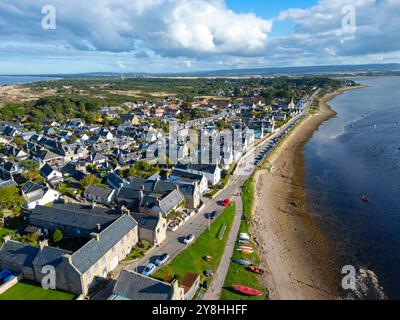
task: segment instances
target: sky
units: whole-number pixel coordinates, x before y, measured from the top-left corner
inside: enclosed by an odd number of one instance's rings
[[[140,73],[187,72],[224,69],[275,67],[343,64],[391,63],[400,61],[400,0],[150,0],[0,0],[0,74],[44,74],[97,72]]]

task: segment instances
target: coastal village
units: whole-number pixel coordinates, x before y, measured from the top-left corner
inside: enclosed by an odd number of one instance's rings
[[[288,97],[269,99],[261,97],[256,90],[244,97],[228,98],[233,93],[222,91],[214,96],[197,96],[190,101],[174,96],[161,97],[150,101],[136,99],[111,106],[105,104],[96,109],[93,121],[88,121],[87,117],[68,117],[63,121],[49,118],[38,126],[33,113],[21,113],[13,120],[0,119],[0,297],[22,283],[41,287],[48,279],[48,267],[55,272],[55,291],[65,292],[77,299],[91,299],[101,295],[102,299],[119,300],[183,300],[200,299],[209,286],[216,268],[193,272],[189,268],[182,276],[166,275],[152,277],[153,273],[174,260],[177,255],[195,244],[202,232],[218,221],[217,217],[234,205],[234,197],[218,198],[230,184],[234,173],[242,159],[259,144],[272,136],[277,137],[270,142],[268,153],[291,128],[309,112],[310,105],[321,88],[312,86]],[[170,242],[172,247],[178,236],[173,236],[199,218],[205,221],[201,229],[184,235],[181,247],[155,255],[158,249]],[[251,162],[255,170],[262,163],[267,153],[266,149]],[[207,148],[201,143],[193,145],[193,132],[197,133],[197,139],[207,141]],[[246,233],[241,236],[242,245],[250,246],[250,239]],[[205,252],[198,259],[216,259],[212,253]],[[137,260],[154,261],[137,269]],[[226,232],[222,226],[217,229],[221,240]]]

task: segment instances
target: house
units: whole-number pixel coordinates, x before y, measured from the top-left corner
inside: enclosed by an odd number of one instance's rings
[[[90,289],[101,279],[107,278],[110,272],[114,270],[118,265],[131,251],[133,247],[138,241],[137,225],[135,220],[130,216],[125,213],[103,230],[99,232],[95,232],[91,234],[91,239],[77,251],[73,252],[47,246],[45,243],[41,243],[40,248],[14,241],[7,240],[0,249],[0,269],[7,269],[23,276],[25,278],[32,281],[40,282],[47,273],[42,273],[43,266],[54,266],[56,273],[56,289],[61,290],[79,295],[87,295]]]
[[[220,167],[216,164],[178,164],[173,168],[176,169],[174,170],[187,172],[200,175],[204,175],[207,179],[209,184],[213,185],[214,186],[220,183],[221,179],[221,171]]]
[[[60,197],[60,193],[50,188],[44,183],[35,183],[28,181],[21,187],[21,192],[25,200],[23,207],[25,209],[30,210],[34,209],[37,205],[46,205],[52,203]]]
[[[99,167],[103,165],[107,164],[108,160],[107,156],[103,155],[104,154],[98,153],[96,152],[95,154],[91,154],[89,158],[92,165]]]
[[[195,273],[185,273],[185,274],[182,281],[181,286],[184,290],[185,300],[192,300],[194,297],[200,286],[200,275]]]
[[[6,150],[6,154],[8,157],[12,157],[17,160],[24,160],[28,158],[28,154],[23,150],[19,148],[12,146],[11,146]]]
[[[85,206],[69,204],[63,204],[61,205],[55,205],[51,207],[39,205],[30,213],[28,220],[30,225],[41,228],[43,233],[47,235],[52,231],[58,229],[62,231],[64,235],[73,238],[90,238],[91,233],[101,231],[105,229],[121,215],[120,211],[110,209],[98,208],[93,208],[89,206]]]
[[[10,179],[6,180],[1,180],[0,178],[0,189],[5,187],[18,186],[18,185],[14,180]]]
[[[117,193],[116,189],[114,189],[103,186],[90,185],[85,189],[83,194],[85,198],[91,201],[102,204],[107,205],[111,204],[115,200]]]
[[[109,141],[113,140],[114,136],[113,135],[108,129],[103,128],[99,131],[98,136],[102,141]]]
[[[120,176],[113,172],[111,172],[108,176],[106,180],[106,182],[111,188],[115,189],[119,189],[123,187],[127,187],[129,186],[129,182],[121,178]]]
[[[117,198],[117,203],[130,209],[129,210],[156,216],[160,213],[165,217],[182,205],[185,199],[185,195],[180,191],[178,186],[164,181],[152,181],[133,177],[132,176],[128,187],[123,187],[119,192]]]
[[[62,155],[56,154],[50,151],[44,150],[37,155],[37,158],[41,163],[46,164],[54,165],[55,164],[58,162],[62,162],[64,161],[64,157]]]
[[[46,164],[41,168],[40,172],[41,176],[46,179],[47,182],[59,182],[63,180],[63,176],[62,173],[54,169],[54,168],[47,164]]]
[[[152,180],[157,180],[157,178],[176,184],[180,185],[192,185],[197,184],[201,195],[205,194],[208,188],[208,181],[204,174],[202,175],[195,174],[184,171],[176,170],[173,169],[172,171],[168,170],[163,170],[159,173],[156,173],[152,176],[147,179]]]
[[[154,246],[160,245],[166,238],[167,222],[165,218],[160,214],[157,216],[152,216],[138,213],[134,213],[132,216],[138,224],[139,240],[146,240]]]
[[[152,278],[140,274],[133,271],[123,270],[120,275],[113,289],[113,293],[108,300],[151,300],[155,301],[170,300],[184,300],[184,290],[181,286],[180,288],[177,280],[173,281],[171,284]]]
[[[16,162],[7,161],[0,164],[0,170],[7,176],[12,176],[17,175],[23,173],[25,170],[21,164]]]

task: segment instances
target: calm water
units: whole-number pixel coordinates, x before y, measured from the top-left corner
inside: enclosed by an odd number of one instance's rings
[[[57,78],[45,77],[25,76],[1,76],[0,74],[0,85],[9,84],[23,84],[36,82],[41,81],[54,80]]]
[[[340,263],[369,269],[376,273],[387,297],[393,299],[400,299],[400,225],[400,77],[356,78],[359,83],[367,84],[368,88],[347,92],[331,101],[330,105],[338,112],[337,116],[324,123],[304,148],[306,177],[304,182],[309,190],[309,205],[312,212],[318,217],[327,233],[331,238],[335,250],[340,256]],[[360,198],[366,193],[370,199],[370,203],[364,203]],[[340,275],[340,270],[338,270],[338,282]]]

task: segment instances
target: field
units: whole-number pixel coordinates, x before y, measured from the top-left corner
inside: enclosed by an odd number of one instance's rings
[[[68,293],[60,291],[52,290],[45,290],[41,288],[38,284],[26,281],[23,281],[18,283],[9,289],[7,291],[0,295],[0,300],[73,300],[75,297],[75,295]]]
[[[259,280],[260,276],[247,270],[244,266],[241,266],[231,262],[225,281],[221,296],[221,300],[265,300],[265,296],[253,297],[244,296],[236,293],[231,289],[233,284],[239,284],[264,291],[266,290],[260,285]],[[242,190],[243,210],[243,219],[240,228],[240,232],[244,232],[248,233],[250,225],[249,224],[251,216],[254,199],[254,186],[253,177],[245,182]],[[252,255],[246,256],[239,252],[234,251],[232,259],[245,259],[251,261],[256,265],[259,264],[260,260],[256,252]]]
[[[171,280],[169,276],[176,276],[182,279],[185,273],[189,272],[201,274],[206,270],[211,270],[216,271],[225,249],[226,244],[229,237],[230,230],[232,225],[236,207],[233,203],[222,212],[211,226],[210,231],[205,230],[191,246],[180,254],[167,265],[155,273],[154,277],[161,280]],[[222,240],[217,239],[222,225],[227,225]],[[206,256],[212,256],[212,261],[206,262],[203,258]]]

